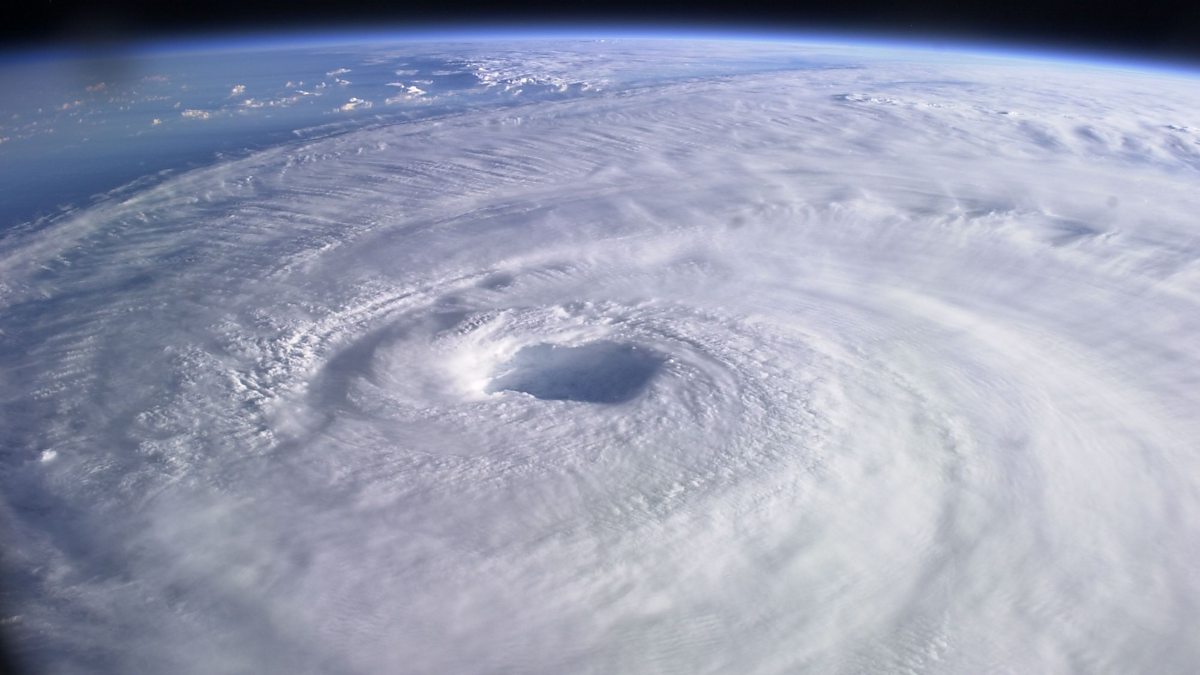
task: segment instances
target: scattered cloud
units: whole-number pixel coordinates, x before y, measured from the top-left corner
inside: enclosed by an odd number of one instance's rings
[[[348,112],[356,110],[371,108],[373,104],[369,101],[361,99],[353,97],[337,109],[342,112]]]

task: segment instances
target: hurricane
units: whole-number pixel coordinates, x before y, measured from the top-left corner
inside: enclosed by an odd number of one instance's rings
[[[1010,55],[774,43],[747,57],[736,44],[565,41],[550,52],[475,43],[440,59],[472,74],[470,102],[439,110],[436,87],[386,61],[396,102],[357,93],[359,122],[303,133],[108,192],[89,202],[8,228],[0,244],[0,504],[5,625],[18,657],[50,673],[378,673],[1193,672],[1200,663],[1200,340],[1200,87],[1192,74]],[[321,77],[353,82],[362,64],[344,56],[346,70]],[[409,61],[433,48],[416,43],[386,57]],[[175,112],[168,122],[200,126],[207,118]],[[320,103],[332,120],[348,95]]]

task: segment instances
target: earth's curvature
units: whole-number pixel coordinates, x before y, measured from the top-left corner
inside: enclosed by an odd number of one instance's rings
[[[127,81],[63,83],[64,107],[7,114],[0,126],[0,172],[14,182],[0,254],[0,476],[4,633],[20,661],[43,673],[95,673],[1190,673],[1200,665],[1200,82],[1190,75],[1115,64],[839,44],[625,39],[397,43],[146,58]],[[62,196],[148,175],[91,201]],[[245,150],[196,163],[224,137]]]

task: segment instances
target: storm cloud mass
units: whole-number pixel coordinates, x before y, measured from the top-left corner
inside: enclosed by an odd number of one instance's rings
[[[215,162],[10,231],[0,244],[0,482],[6,631],[20,659],[46,672],[319,673],[1194,672],[1200,665],[1200,417],[1200,85],[1185,76],[1066,62],[812,45],[751,46],[629,43],[567,43],[534,61],[487,43],[462,48],[497,99],[418,119],[373,121]],[[396,106],[427,96],[430,87],[398,74]],[[625,65],[651,49],[658,76],[630,78]]]

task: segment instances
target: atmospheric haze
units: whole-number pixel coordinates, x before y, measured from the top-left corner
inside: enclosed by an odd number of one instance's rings
[[[347,47],[302,92],[351,87],[366,66],[388,69],[379,89],[322,98],[321,115],[360,117],[112,192],[96,201],[10,227],[0,242],[0,383],[4,628],[19,660],[48,673],[741,673],[838,672],[1189,673],[1200,667],[1200,166],[1200,82],[1186,75],[1055,60],[842,45],[632,40]],[[229,108],[177,108],[153,129],[232,120],[255,85],[208,73]],[[310,76],[278,63],[278,85]],[[387,117],[421,104],[430,114]]]

